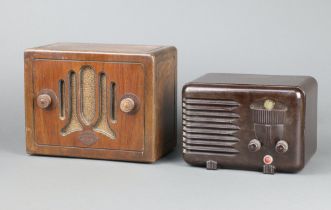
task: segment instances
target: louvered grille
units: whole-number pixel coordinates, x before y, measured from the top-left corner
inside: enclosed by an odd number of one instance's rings
[[[240,152],[233,146],[240,141],[237,134],[240,129],[238,122],[240,115],[234,111],[241,105],[238,102],[230,100],[221,100],[201,99],[183,98],[183,153],[189,153],[211,155],[235,155]]]

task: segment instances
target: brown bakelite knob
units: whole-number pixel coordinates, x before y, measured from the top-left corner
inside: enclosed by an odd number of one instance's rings
[[[51,105],[52,101],[51,96],[47,94],[40,94],[37,98],[37,104],[40,108],[45,109],[49,107]]]
[[[256,139],[252,139],[249,143],[248,146],[248,150],[251,152],[256,152],[260,150],[261,149],[261,145],[260,141]]]
[[[134,111],[135,107],[136,107],[136,103],[135,102],[132,98],[128,97],[124,98],[123,98],[120,103],[120,108],[122,112],[129,113],[133,111]]]
[[[284,153],[287,152],[288,148],[288,143],[286,141],[282,140],[281,140],[279,141],[278,141],[275,147],[276,152],[280,153]]]

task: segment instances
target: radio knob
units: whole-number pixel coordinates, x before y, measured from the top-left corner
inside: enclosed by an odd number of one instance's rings
[[[52,103],[52,99],[50,95],[46,94],[40,94],[37,98],[37,104],[40,108],[44,109],[48,108],[51,104]]]
[[[127,98],[123,98],[120,103],[120,108],[122,112],[129,113],[133,111],[135,109],[136,105],[135,101],[131,98],[129,97],[125,97]]]
[[[251,152],[256,152],[260,150],[261,149],[261,145],[260,141],[256,139],[252,139],[249,143],[248,146],[248,150]]]
[[[275,148],[276,152],[280,153],[284,153],[287,152],[288,148],[288,143],[286,141],[282,140],[281,140],[277,142]]]

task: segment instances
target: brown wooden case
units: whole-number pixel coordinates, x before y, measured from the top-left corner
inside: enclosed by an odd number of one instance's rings
[[[176,141],[176,82],[177,56],[175,47],[157,46],[95,44],[57,43],[40,47],[25,50],[25,98],[26,120],[26,143],[28,153],[33,154],[77,157],[146,162],[154,162],[175,147]]]
[[[183,155],[185,160],[192,165],[205,166],[209,169],[215,169],[219,167],[254,170],[261,170],[265,173],[273,174],[275,170],[285,172],[296,172],[300,170],[316,151],[317,137],[317,83],[314,78],[307,76],[285,76],[230,74],[208,74],[183,86]]]

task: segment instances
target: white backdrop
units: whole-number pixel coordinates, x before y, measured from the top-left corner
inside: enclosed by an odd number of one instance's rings
[[[331,101],[329,84],[331,79],[331,2],[326,0],[270,0],[188,1],[182,0],[144,1],[78,1],[60,0],[54,1],[36,0],[26,1],[0,1],[0,34],[1,46],[0,51],[1,71],[0,88],[2,97],[0,111],[1,116],[0,161],[0,209],[190,209],[275,209],[281,208],[314,209],[329,209],[329,200],[331,195],[330,132]],[[152,165],[105,161],[31,156],[25,155],[23,76],[23,49],[63,41],[80,42],[146,44],[160,44],[177,46],[178,52],[178,99],[183,84],[208,72],[221,72],[275,74],[313,75],[319,81],[319,115],[318,152],[300,174],[278,174],[274,176],[265,176],[255,172],[229,170],[207,171],[201,168],[189,167],[176,152],[171,154],[157,163]],[[180,115],[180,99],[178,105]]]

